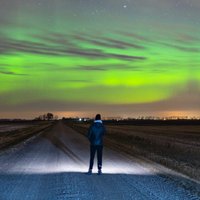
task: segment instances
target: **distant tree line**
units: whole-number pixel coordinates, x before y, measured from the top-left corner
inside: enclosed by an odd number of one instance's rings
[[[57,120],[58,118],[58,116],[53,114],[54,113],[45,113],[47,114],[40,115],[40,116],[35,118],[35,120],[46,121],[44,120],[48,121],[53,120]]]

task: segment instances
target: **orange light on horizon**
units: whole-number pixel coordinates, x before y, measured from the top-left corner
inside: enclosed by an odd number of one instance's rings
[[[162,116],[165,117],[173,117],[173,116],[178,118],[179,117],[187,117],[185,118],[189,117],[187,118],[194,117],[199,117],[200,115],[200,113],[196,112],[182,111],[169,111],[165,112],[162,112]]]

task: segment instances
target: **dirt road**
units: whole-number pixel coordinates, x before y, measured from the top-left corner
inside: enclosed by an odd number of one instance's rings
[[[62,121],[59,121],[51,130],[34,139],[16,147],[9,151],[0,154],[0,200],[22,200],[26,199],[31,200],[77,199],[92,200],[112,199],[116,200],[121,199],[130,199],[143,200],[147,199],[156,200],[160,199],[173,200],[200,199],[198,196],[185,189],[177,184],[176,177],[168,179],[164,172],[159,170],[151,164],[145,163],[145,161],[138,161],[138,159],[130,158],[125,154],[117,152],[104,147],[103,175],[100,176],[96,174],[96,164],[94,167],[94,172],[91,176],[84,173],[88,170],[89,154],[89,144],[86,138],[65,125]]]

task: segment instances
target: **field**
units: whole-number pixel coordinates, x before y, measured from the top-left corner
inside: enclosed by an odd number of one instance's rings
[[[106,124],[107,134],[105,138],[105,145],[118,150],[123,151],[131,155],[136,156],[143,156],[143,157],[168,167],[197,180],[200,180],[200,125],[131,125],[108,123],[110,124]],[[88,123],[74,123],[70,126],[82,134],[86,135],[89,125]]]
[[[38,134],[42,131],[46,129],[50,126],[51,126],[52,122],[48,122],[44,121],[45,122],[35,121],[23,121],[21,122],[1,122],[0,125],[0,151],[1,151],[8,148],[18,144]]]
[[[139,124],[131,125],[131,123],[123,124],[116,122],[111,122],[109,123],[105,123],[107,132],[105,139],[105,145],[118,151],[125,152],[133,156],[146,158],[151,161],[161,164],[197,180],[200,180],[200,125],[181,125],[169,124],[165,125],[155,124],[147,124],[149,125]],[[0,151],[18,144],[50,128],[54,122],[42,121],[25,121],[23,122],[0,122]],[[80,133],[86,136],[90,123],[86,122],[67,122],[66,120],[65,124],[71,127]]]

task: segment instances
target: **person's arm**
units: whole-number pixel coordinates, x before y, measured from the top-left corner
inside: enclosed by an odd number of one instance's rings
[[[103,126],[104,130],[104,134],[102,135],[106,135],[106,131],[107,133],[105,126]]]
[[[92,137],[92,125],[91,125],[88,131],[87,136],[90,141]]]

